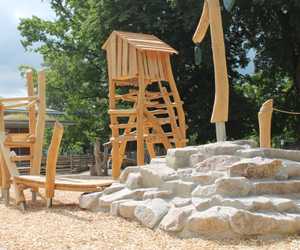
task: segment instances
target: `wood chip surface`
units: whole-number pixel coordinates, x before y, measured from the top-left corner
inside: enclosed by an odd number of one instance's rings
[[[35,203],[28,202],[28,206],[27,211],[23,212],[13,205],[6,207],[0,202],[0,250],[11,250],[15,249],[19,250],[52,249],[82,249],[86,250],[95,249],[135,249],[147,249],[151,250],[162,249],[185,249],[189,250],[198,249],[203,250],[210,249],[268,249],[273,250],[296,249],[300,249],[300,236],[285,238],[263,240],[255,239],[241,241],[236,240],[218,241],[213,241],[202,239],[181,239],[175,238],[161,231],[153,231],[142,226],[135,222],[128,221],[121,218],[117,218],[101,212],[95,213],[82,210],[78,207],[78,200],[80,193],[62,192],[57,191],[55,196],[54,207],[51,209],[45,209],[45,203],[40,199]],[[30,198],[29,193],[27,193],[28,200]]]

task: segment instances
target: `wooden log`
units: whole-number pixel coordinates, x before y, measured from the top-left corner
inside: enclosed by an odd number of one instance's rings
[[[148,72],[148,68],[147,68],[145,55],[144,55],[140,52],[138,52],[138,57],[139,79],[139,89],[138,93],[137,112],[137,164],[140,166],[144,165],[144,111],[145,91],[146,85],[144,77],[144,72]]]
[[[36,139],[36,141],[34,145],[32,154],[33,156],[32,164],[32,168],[30,172],[31,175],[39,175],[40,173],[40,167],[42,158],[42,154],[44,138],[45,123],[46,115],[46,77],[45,72],[43,69],[40,73],[39,71],[38,79],[39,85],[38,93],[39,97],[38,110],[38,114],[35,131]]]
[[[64,130],[62,125],[60,123],[56,122],[54,128],[53,134],[50,146],[49,147],[47,160],[46,169],[45,195],[47,199],[51,199],[54,197],[55,183],[56,169],[56,165],[59,153],[59,150]]]
[[[265,148],[270,148],[272,147],[271,142],[271,130],[272,124],[273,104],[273,100],[271,99],[263,103],[263,104],[258,114],[259,125],[260,137],[260,147]]]

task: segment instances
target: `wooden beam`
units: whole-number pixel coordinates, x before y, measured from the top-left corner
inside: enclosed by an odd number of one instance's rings
[[[46,116],[46,77],[45,72],[43,69],[38,75],[38,85],[39,83],[38,92],[39,99],[38,108],[38,112],[36,125],[35,132],[36,137],[36,141],[33,148],[33,159],[32,163],[33,165],[30,171],[31,176],[32,175],[39,175],[40,173],[41,162],[42,158],[42,154],[44,139],[45,122]]]
[[[59,151],[60,146],[63,135],[64,129],[62,125],[58,122],[56,122],[54,127],[53,134],[50,146],[49,146],[47,159],[46,166],[46,175],[45,190],[45,194],[47,199],[52,199],[54,196],[55,185],[56,167]]]
[[[272,147],[271,138],[272,117],[273,111],[273,100],[271,99],[263,103],[263,104],[258,114],[260,137],[260,147],[265,148],[270,148]]]

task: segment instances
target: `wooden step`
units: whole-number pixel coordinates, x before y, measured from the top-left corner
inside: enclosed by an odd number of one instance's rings
[[[24,155],[20,156],[12,156],[10,157],[11,161],[17,162],[24,161],[31,161],[33,158],[33,156],[29,155]]]

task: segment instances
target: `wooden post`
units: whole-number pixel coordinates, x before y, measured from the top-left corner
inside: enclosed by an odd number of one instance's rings
[[[271,148],[271,133],[273,106],[273,100],[271,99],[263,103],[263,104],[258,114],[259,125],[260,137],[260,147],[265,148]]]
[[[145,144],[144,137],[144,111],[145,107],[144,106],[145,96],[146,80],[145,82],[143,63],[144,60],[142,52],[138,52],[138,63],[139,71],[138,82],[138,86],[139,90],[138,91],[137,112],[137,164],[140,166],[144,165],[144,156],[145,158],[144,149],[144,142]]]
[[[46,176],[45,191],[47,202],[47,207],[50,207],[52,204],[52,199],[54,196],[55,185],[56,167],[58,157],[59,153],[59,150],[64,130],[62,125],[58,122],[56,122],[54,127],[53,134],[50,146],[49,147],[46,166]]]
[[[30,170],[30,174],[33,175],[39,175],[41,166],[43,148],[44,136],[45,125],[46,113],[46,79],[45,72],[43,69],[40,73],[39,71],[38,80],[39,84],[38,93],[39,98],[38,107],[38,114],[36,127],[35,129],[36,139],[33,150],[34,154],[33,155],[33,165],[31,169]]]
[[[226,54],[225,50],[224,37],[221,12],[219,0],[205,0],[202,15],[195,34],[192,40],[196,43],[200,43],[204,38],[210,24],[211,37],[213,54],[214,65],[215,79],[215,99],[212,116],[211,118],[211,122],[216,124],[216,132],[218,141],[222,141],[226,140],[226,128],[225,124],[228,120],[229,98],[229,85],[227,71]]]

